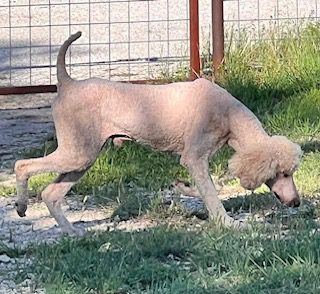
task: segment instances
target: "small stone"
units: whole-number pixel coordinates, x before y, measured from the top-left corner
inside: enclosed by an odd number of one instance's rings
[[[104,253],[110,250],[111,244],[112,243],[109,242],[102,244],[98,250],[98,252]]]
[[[19,221],[19,225],[23,225],[30,226],[32,225],[32,221],[28,220],[29,219],[24,219],[20,218]]]
[[[0,255],[0,263],[9,263],[11,260],[11,258],[5,254],[1,254],[3,255]]]
[[[30,285],[31,281],[30,279],[26,279],[20,283],[19,286],[22,287],[28,287]]]
[[[118,215],[116,215],[113,220],[114,220],[115,223],[119,223],[121,220],[120,216]]]

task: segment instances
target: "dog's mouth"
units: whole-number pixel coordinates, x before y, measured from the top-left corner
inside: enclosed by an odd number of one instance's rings
[[[293,207],[295,208],[300,206],[300,202],[299,198],[294,199],[288,202],[283,202],[280,197],[276,192],[273,192],[273,193],[278,200],[286,206],[289,207]]]

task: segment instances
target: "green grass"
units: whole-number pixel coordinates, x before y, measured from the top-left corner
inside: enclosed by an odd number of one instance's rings
[[[127,142],[124,148],[119,148],[108,147],[104,150],[94,166],[88,172],[83,179],[75,188],[76,191],[81,192],[85,191],[90,192],[93,186],[102,186],[106,183],[117,183],[117,184],[134,182],[138,186],[146,188],[147,190],[156,191],[161,188],[169,186],[176,178],[188,179],[188,173],[179,163],[179,158],[167,153],[154,152],[150,148]],[[226,168],[226,155],[230,154],[230,150],[225,149],[220,151],[211,165],[212,171],[218,175],[222,175]]]
[[[0,195],[3,196],[11,196],[15,195],[16,191],[15,187],[6,185],[1,185],[0,183]]]
[[[202,225],[196,230],[192,224],[164,226],[134,233],[120,232],[110,232],[106,234],[95,235],[79,240],[66,239],[53,246],[38,246],[27,253],[34,257],[34,264],[28,270],[37,275],[38,281],[47,289],[48,293],[191,293],[318,293],[320,285],[318,277],[320,270],[318,266],[320,254],[320,235],[311,231],[314,225],[300,218],[294,224],[289,234],[285,236],[278,230],[270,232],[264,229],[257,229],[247,233],[232,232],[208,225]]]
[[[320,70],[319,66],[320,60],[319,50],[320,40],[320,30],[318,25],[310,25],[300,33],[300,40],[293,34],[288,33],[283,41],[279,42],[274,40],[252,44],[248,40],[227,52],[225,58],[226,60],[220,83],[232,93],[236,97],[242,101],[259,115],[263,118],[266,113],[273,113],[273,107],[296,94],[319,88],[320,81],[319,80]]]
[[[286,100],[277,104],[273,110],[273,114],[267,116],[265,120],[266,127],[274,133],[281,133],[284,135],[290,136],[303,143],[311,139],[319,139],[320,129],[320,122],[319,118],[320,108],[320,90],[316,89],[310,89],[312,90],[297,94],[292,96]]]
[[[96,163],[79,183],[73,188],[73,192],[81,194],[93,194],[105,205],[111,204],[115,206],[115,213],[125,219],[146,213],[162,222],[161,226],[143,231],[131,233],[117,231],[88,236],[82,239],[65,239],[55,245],[30,248],[27,253],[34,258],[33,266],[22,273],[22,277],[30,271],[35,274],[37,282],[50,293],[182,293],[320,293],[319,273],[320,237],[316,230],[320,209],[317,199],[320,194],[320,38],[320,26],[310,26],[301,31],[301,39],[297,40],[288,34],[286,39],[281,42],[268,42],[253,44],[246,42],[227,51],[225,63],[219,83],[247,105],[261,120],[270,134],[283,134],[300,143],[304,151],[303,161],[295,176],[297,186],[303,197],[303,203],[296,216],[285,217],[286,210],[279,207],[271,220],[275,225],[273,230],[257,227],[250,231],[242,233],[224,230],[215,225],[195,219],[189,219],[167,211],[156,198],[143,197],[144,191],[158,191],[169,186],[176,178],[191,180],[186,170],[179,165],[178,158],[168,154],[153,152],[148,148],[129,143],[119,149],[108,146],[103,150]],[[261,214],[276,203],[273,197],[262,190],[258,193],[225,201],[224,205],[228,211],[239,210]],[[228,148],[223,148],[209,165],[213,174],[221,176],[227,172],[227,160],[233,152]],[[36,193],[55,175],[46,175],[33,178],[30,183],[31,189]],[[39,156],[44,150],[31,151],[30,156]],[[100,253],[99,248],[105,243],[108,249]],[[10,255],[26,254],[14,249]],[[237,186],[238,182],[233,180],[232,185]]]

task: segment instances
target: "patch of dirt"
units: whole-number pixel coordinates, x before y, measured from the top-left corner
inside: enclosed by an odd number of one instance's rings
[[[35,201],[35,199],[31,199],[27,212],[27,216],[21,219],[15,211],[14,198],[10,197],[0,197],[0,245],[13,249],[24,249],[33,244],[47,243],[48,244],[56,242],[63,236],[55,221],[50,215],[44,203]],[[83,229],[89,232],[120,230],[130,231],[141,230],[150,227],[155,226],[156,222],[146,218],[140,218],[123,221],[111,220],[108,212],[103,207],[99,207],[88,201],[84,203],[77,197],[68,197],[63,207],[65,214],[69,221],[73,223],[75,227]],[[35,289],[34,277],[32,275],[25,280],[21,284],[16,284],[15,278],[18,273],[17,269],[22,268],[31,264],[32,260],[26,257],[22,258],[11,258],[5,254],[0,254],[0,294],[33,293],[45,293],[44,289]]]

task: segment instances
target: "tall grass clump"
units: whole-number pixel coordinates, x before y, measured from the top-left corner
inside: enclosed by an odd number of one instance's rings
[[[299,37],[295,32],[287,31],[283,37],[275,32],[269,33],[268,40],[252,43],[249,38],[236,43],[233,40],[226,51],[222,76],[218,82],[232,93],[236,97],[247,105],[261,116],[267,112],[273,112],[273,106],[280,101],[295,94],[320,87],[320,56],[319,52],[320,40],[320,25],[310,25],[301,30]]]

